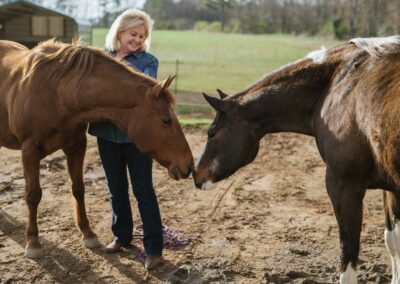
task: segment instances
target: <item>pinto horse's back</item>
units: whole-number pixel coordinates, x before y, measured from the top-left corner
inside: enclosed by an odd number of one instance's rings
[[[389,93],[382,97],[382,100],[379,107],[374,108],[374,113],[370,116],[375,118],[371,120],[368,133],[372,148],[378,164],[382,168],[384,173],[389,176],[390,180],[389,182],[394,182],[397,188],[400,188],[400,110],[400,93],[390,93],[394,90],[388,90]],[[395,94],[397,98],[393,98]]]
[[[366,71],[365,79],[362,85],[363,91],[360,91],[358,99],[358,112],[357,114],[359,122],[369,140],[377,165],[381,170],[382,175],[389,177],[389,183],[395,182],[397,188],[400,188],[400,53],[371,59],[370,66],[375,66]]]

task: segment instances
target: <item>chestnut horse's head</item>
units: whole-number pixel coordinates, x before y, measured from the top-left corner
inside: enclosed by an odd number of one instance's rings
[[[175,104],[174,97],[168,88],[175,77],[168,77],[164,82],[158,82],[142,73],[133,70],[130,65],[123,63],[100,50],[75,44],[64,44],[50,40],[39,45],[39,49],[33,49],[30,55],[31,65],[21,81],[31,89],[42,88],[43,92],[39,92],[43,97],[57,98],[61,99],[62,110],[68,110],[68,113],[56,113],[60,117],[67,116],[73,114],[74,118],[69,119],[71,124],[76,123],[100,121],[112,121],[121,129],[125,131],[140,150],[155,159],[163,166],[167,168],[170,176],[175,179],[186,178],[191,174],[193,167],[193,157],[174,110]]]
[[[203,188],[228,177],[242,167],[252,162],[258,153],[260,137],[257,136],[257,131],[252,124],[242,119],[240,113],[237,102],[228,98],[222,91],[218,90],[221,98],[220,99],[203,94],[208,103],[217,111],[216,117],[208,130],[208,137],[203,154],[198,159],[193,176],[196,187]]]
[[[180,125],[174,109],[174,97],[168,88],[174,77],[168,77],[167,79],[156,84],[147,91],[144,102],[134,111],[139,113],[140,120],[136,121],[128,131],[134,140],[136,146],[143,152],[150,155],[162,165],[168,169],[169,176],[177,180],[188,177],[191,173],[193,169],[193,157],[189,146]]]

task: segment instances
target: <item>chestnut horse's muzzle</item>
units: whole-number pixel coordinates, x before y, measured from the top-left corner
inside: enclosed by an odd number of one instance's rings
[[[172,166],[171,170],[170,171],[170,176],[174,179],[176,180],[185,179],[190,176],[191,173],[193,172],[194,168],[193,164],[190,164],[185,173],[182,173],[178,166],[176,165]]]

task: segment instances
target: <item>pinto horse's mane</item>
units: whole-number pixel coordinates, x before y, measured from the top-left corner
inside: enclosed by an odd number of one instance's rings
[[[399,34],[394,36],[378,38],[355,38],[350,40],[349,42],[366,51],[372,56],[377,56],[377,57],[386,55],[391,54],[400,54],[400,38]]]
[[[147,76],[140,72],[135,70],[127,63],[116,58],[109,56],[105,51],[87,46],[83,46],[79,40],[74,40],[71,45],[51,39],[41,43],[29,52],[29,63],[24,73],[23,78],[21,82],[29,82],[38,73],[45,73],[45,79],[40,83],[55,90],[59,83],[63,78],[67,78],[69,86],[76,95],[80,88],[82,81],[87,78],[92,74],[95,65],[96,57],[102,60],[113,66],[119,67],[120,72],[128,72],[132,74],[132,80],[140,80],[144,79],[153,81],[153,85],[157,84],[156,80]],[[172,93],[168,92],[164,92],[165,96],[169,103],[175,105],[175,99]],[[56,68],[50,69],[50,72],[39,72],[50,64],[57,64]]]
[[[285,78],[288,76],[300,76],[301,72],[298,71],[305,71],[304,74],[307,75],[307,71],[314,76],[322,76],[323,72],[314,73],[310,69],[314,66],[320,66],[326,63],[330,64],[341,59],[344,53],[348,50],[349,44],[354,45],[358,48],[365,50],[370,57],[382,57],[394,54],[400,54],[400,36],[398,35],[380,38],[355,38],[350,40],[347,44],[343,44],[329,49],[323,47],[319,50],[310,52],[306,57],[285,65],[273,71],[266,74],[260,79],[232,97],[239,100],[242,105],[258,99],[269,90],[276,88],[274,84]]]

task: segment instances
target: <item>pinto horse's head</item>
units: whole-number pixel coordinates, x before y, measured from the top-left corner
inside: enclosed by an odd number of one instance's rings
[[[183,178],[187,178],[192,172],[194,163],[191,151],[183,132],[174,109],[174,97],[168,88],[174,77],[168,77],[167,79],[156,84],[147,91],[144,103],[136,111],[139,115],[139,119],[132,124],[134,128],[129,131],[132,135],[136,146],[143,152],[151,156],[163,166],[167,168],[170,177],[176,180]]]
[[[193,176],[195,184],[197,188],[204,188],[211,184],[215,183],[228,177],[242,167],[252,162],[258,153],[259,145],[259,138],[253,125],[241,118],[238,103],[232,99],[228,98],[222,91],[218,90],[221,99],[220,99],[203,94],[208,103],[217,111],[216,117],[208,130],[208,137],[204,151],[198,159]]]

